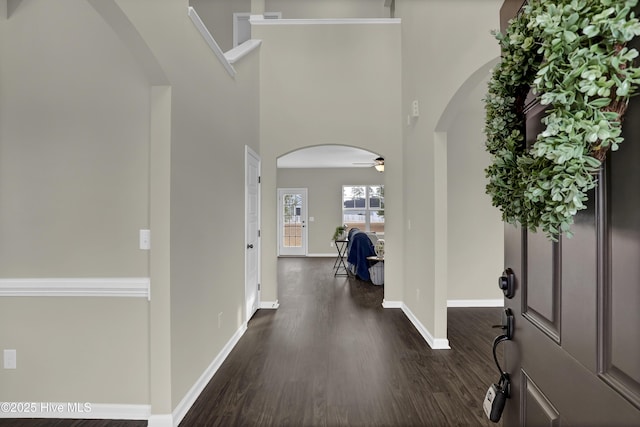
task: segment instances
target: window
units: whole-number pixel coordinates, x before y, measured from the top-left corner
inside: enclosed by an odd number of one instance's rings
[[[342,207],[343,213],[343,222],[347,225],[348,229],[352,228],[379,233],[384,233],[384,185],[358,186],[347,185],[343,187]]]

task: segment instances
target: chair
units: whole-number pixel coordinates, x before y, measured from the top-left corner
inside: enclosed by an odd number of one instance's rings
[[[356,229],[349,230],[349,240],[347,252],[347,261],[350,267],[350,271],[362,280],[370,281],[369,264],[367,257],[376,255],[373,244],[369,236],[365,233]]]

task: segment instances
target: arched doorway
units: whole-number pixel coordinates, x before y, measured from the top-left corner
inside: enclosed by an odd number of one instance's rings
[[[490,72],[499,59],[495,58],[473,72],[453,95],[437,122],[435,136],[434,164],[447,166],[436,170],[436,182],[440,189],[436,194],[435,204],[442,213],[436,216],[436,228],[444,231],[436,236],[435,247],[446,247],[442,271],[437,272],[436,288],[447,296],[447,307],[502,306],[501,294],[494,281],[501,271],[503,260],[502,238],[503,230],[499,211],[492,206],[490,199],[485,193],[484,169],[490,161],[484,150],[484,111],[482,102]]]
[[[332,237],[335,228],[345,223],[344,209],[352,209],[352,215],[362,215],[362,224],[352,217],[354,224],[366,231],[384,230],[384,214],[378,205],[370,207],[362,197],[363,207],[355,203],[353,207],[345,208],[343,199],[345,188],[361,188],[363,192],[384,192],[384,174],[375,169],[380,154],[360,148],[349,146],[333,144],[305,147],[285,154],[277,158],[277,186],[279,190],[278,227],[279,255],[318,256],[335,256]],[[303,252],[289,249],[287,245],[299,245],[308,249]],[[284,207],[286,201],[292,202]],[[365,212],[369,215],[364,219]]]

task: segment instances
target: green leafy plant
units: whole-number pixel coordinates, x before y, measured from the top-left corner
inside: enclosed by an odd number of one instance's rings
[[[336,227],[333,237],[333,241],[338,240],[343,237],[344,237],[344,234],[347,228],[347,225],[343,225]]]
[[[571,235],[570,228],[576,213],[586,207],[587,192],[596,186],[598,171],[609,150],[617,150],[623,140],[621,123],[629,100],[640,83],[640,69],[635,63],[639,51],[628,47],[627,43],[640,34],[640,24],[633,11],[639,0],[531,0],[510,24],[504,34],[494,32],[502,51],[502,60],[492,72],[485,101],[486,118],[485,129],[487,149],[493,160],[485,171],[489,182],[486,187],[494,205],[501,209],[503,221],[517,223],[533,231],[540,229],[553,239],[561,233]],[[541,104],[549,106],[542,120],[545,128],[528,147],[525,138],[525,102],[530,88]]]

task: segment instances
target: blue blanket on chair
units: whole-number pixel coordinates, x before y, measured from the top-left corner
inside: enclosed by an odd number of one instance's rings
[[[370,256],[376,256],[373,244],[365,232],[356,232],[349,236],[349,247],[347,260],[349,264],[354,265],[356,275],[361,279],[366,281],[370,281],[369,267],[369,263],[366,258]]]

